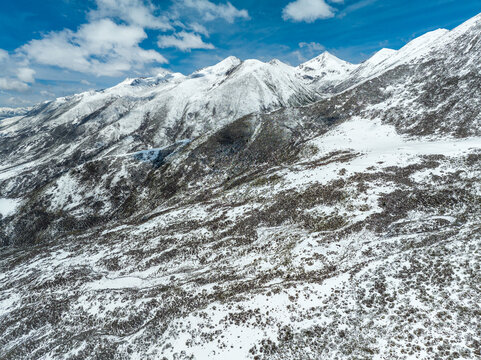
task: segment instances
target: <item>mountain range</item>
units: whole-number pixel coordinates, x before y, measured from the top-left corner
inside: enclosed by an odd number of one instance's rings
[[[39,104],[28,110],[0,110],[0,153],[0,359],[19,359],[472,359],[481,357],[481,277],[481,18],[480,14],[451,31],[440,29],[416,38],[399,50],[383,49],[361,64],[350,64],[327,52],[294,68],[276,59],[266,63],[232,57],[188,75],[165,72],[154,77],[129,79],[109,89],[82,93]]]

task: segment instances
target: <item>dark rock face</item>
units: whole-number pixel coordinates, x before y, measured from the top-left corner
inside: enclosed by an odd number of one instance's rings
[[[165,93],[133,97],[99,93],[76,96],[33,108],[27,116],[0,128],[0,290],[0,359],[223,359],[233,356],[258,359],[369,359],[373,358],[472,359],[481,356],[481,294],[479,290],[481,255],[481,145],[479,56],[481,51],[478,17],[447,34],[445,40],[429,44],[429,51],[363,78],[355,72],[342,82],[329,82],[330,96],[319,99],[301,86],[286,100],[279,95],[280,107],[265,103],[268,111],[241,114],[227,111],[214,95],[199,106],[188,105],[174,118],[166,100],[159,107],[151,104]],[[235,64],[222,73],[215,86],[229,86],[247,67],[232,60]],[[168,79],[139,79],[128,86],[156,88],[170,83]],[[13,211],[1,202],[7,198],[21,198]],[[211,73],[196,72],[188,81],[204,81]],[[262,87],[248,75],[243,81]]]

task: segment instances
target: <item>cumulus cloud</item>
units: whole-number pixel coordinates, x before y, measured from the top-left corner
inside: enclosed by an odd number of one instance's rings
[[[23,67],[18,69],[17,70],[17,78],[22,81],[26,83],[33,83],[35,80],[35,75],[36,73],[34,69]]]
[[[199,34],[201,34],[205,36],[209,37],[209,33],[205,26],[202,25],[198,23],[193,23],[189,25],[189,28],[195,32]]]
[[[173,47],[185,52],[195,49],[215,49],[214,45],[203,40],[209,37],[208,23],[218,19],[231,23],[239,19],[250,19],[247,10],[237,8],[225,0],[214,1],[208,0],[171,0],[173,4],[162,9],[154,4],[159,4],[158,0],[93,0],[94,8],[87,13],[87,22],[74,29],[66,29],[45,33],[39,38],[32,40],[10,53],[0,48],[0,90],[19,92],[33,88],[36,92],[30,91],[20,97],[35,99],[30,101],[38,101],[39,95],[46,96],[52,94],[40,93],[45,86],[40,82],[35,83],[36,70],[42,74],[42,78],[58,78],[58,72],[65,70],[82,73],[84,78],[88,75],[91,82],[78,80],[78,74],[65,75],[75,79],[78,85],[87,86],[95,86],[92,82],[104,81],[90,78],[96,76],[116,77],[134,73],[141,74],[157,74],[165,72],[159,66],[169,62],[159,51],[146,49],[144,44],[149,35],[157,37],[159,48]],[[66,90],[62,88],[59,93]]]
[[[1,79],[0,77],[0,89],[3,90],[11,90],[20,92],[28,90],[29,86],[29,85],[23,82],[16,79],[2,77]]]
[[[91,86],[95,84],[93,84],[87,80],[86,79],[82,79],[81,81],[80,79],[80,83],[84,85]]]
[[[334,17],[335,13],[335,9],[325,2],[325,0],[297,0],[290,3],[283,9],[283,20],[291,20],[297,22],[302,22],[302,21],[310,23],[315,21],[319,19],[324,19]],[[338,0],[333,2],[342,2]]]
[[[142,67],[149,63],[166,63],[167,61],[162,55],[153,50],[144,50],[139,45],[147,36],[145,32],[141,27],[128,25],[119,25],[108,19],[105,19],[82,25],[77,32],[66,30],[47,34],[43,39],[31,41],[20,49],[30,58],[40,64],[56,66],[66,69],[98,75],[117,76],[128,70]]]
[[[12,96],[7,99],[7,103],[11,105],[12,106],[18,107],[21,106],[30,105],[30,102],[23,97],[18,97]]]
[[[235,7],[229,2],[222,4],[215,4],[208,0],[181,0],[178,2],[178,6],[192,9],[200,13],[205,21],[211,21],[217,19],[222,19],[232,24],[236,18],[249,19],[248,11],[244,9],[240,10]]]
[[[144,29],[151,29],[162,31],[173,30],[180,27],[182,31],[169,35],[158,36],[158,44],[160,48],[174,47],[182,51],[189,51],[193,49],[215,49],[214,45],[203,41],[201,35],[208,37],[209,33],[205,26],[183,15],[186,9],[193,11],[205,21],[220,19],[231,22],[238,18],[249,18],[248,11],[236,9],[230,2],[215,4],[208,0],[176,0],[170,11],[159,14],[159,10],[152,4],[151,0],[95,0],[97,8],[88,13],[89,23],[83,24],[75,31],[68,29],[47,33],[40,39],[32,40],[16,51],[34,63],[51,66],[94,75],[117,76],[132,70],[140,71],[151,65],[167,63],[167,59],[157,51],[144,49],[139,45],[148,37]],[[22,70],[20,81],[29,82],[34,73]],[[4,56],[0,51],[0,59]]]
[[[109,17],[119,18],[129,24],[151,29],[167,30],[171,30],[172,26],[166,16],[155,16],[154,13],[156,9],[152,3],[140,0],[96,0],[97,8],[89,13],[89,18],[93,21]]]
[[[299,62],[304,62],[318,55],[326,50],[322,44],[315,42],[301,42],[298,44],[299,48],[289,54]]]
[[[308,42],[310,43],[304,42],[299,43],[299,45],[300,48],[304,48],[312,52],[321,51],[325,50],[325,47],[323,45],[316,42]]]
[[[192,49],[214,49],[215,47],[209,43],[205,43],[199,35],[182,31],[179,33],[168,36],[159,36],[158,41],[158,46],[161,48],[175,47],[182,51],[189,51]]]
[[[166,58],[156,51],[143,49],[139,44],[148,37],[144,29],[153,29],[161,31],[172,30],[173,26],[165,15],[154,16],[156,9],[149,0],[96,0],[97,8],[89,12],[88,16],[89,22],[80,26],[75,32],[69,29],[48,33],[40,39],[31,41],[20,48],[18,52],[33,62],[42,65],[47,65],[89,74],[109,76],[119,76],[128,71],[135,70],[141,71],[145,66],[154,63],[167,63]]]
[[[0,89],[3,90],[21,92],[25,91],[30,87],[29,84],[35,82],[35,71],[27,66],[28,62],[22,57],[15,54],[12,54],[0,48],[0,61],[2,64],[0,68]]]

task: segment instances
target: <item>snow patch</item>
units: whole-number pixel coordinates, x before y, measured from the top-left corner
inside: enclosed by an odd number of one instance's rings
[[[0,198],[0,215],[2,215],[2,217],[6,217],[15,214],[19,205],[20,205],[21,200],[20,199],[16,199]]]

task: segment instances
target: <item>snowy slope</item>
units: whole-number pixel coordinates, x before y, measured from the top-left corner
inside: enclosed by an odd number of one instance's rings
[[[368,78],[386,71],[393,67],[402,65],[417,61],[428,55],[434,43],[450,31],[443,29],[439,29],[425,34],[413,40],[397,51],[390,49],[382,49],[367,60],[356,70],[353,76],[363,78]]]
[[[381,75],[386,72],[394,68],[402,66],[407,66],[411,64],[418,64],[428,59],[436,43],[450,31],[443,29],[439,29],[428,33],[414,39],[400,49],[396,50],[384,48],[377,52],[373,56],[354,68],[349,77],[345,77],[342,82],[338,82],[337,92],[350,87],[355,86],[365,81]]]
[[[1,256],[0,329],[0,355],[13,354],[15,359],[115,357],[118,353],[127,358],[166,359],[243,359],[340,358],[370,358],[375,353],[379,358],[404,359],[406,352],[419,359],[438,357],[476,358],[479,347],[475,341],[479,322],[478,266],[481,254],[479,226],[480,206],[480,138],[431,140],[427,138],[402,136],[391,126],[356,117],[293,147],[308,121],[292,120],[276,113],[230,125],[217,134],[197,140],[166,168],[159,168],[132,186],[134,215],[116,218],[88,230],[70,225],[70,230],[56,236],[31,250],[7,248]],[[77,171],[62,180],[74,199],[64,202],[75,206],[77,196],[83,196],[84,174]],[[237,152],[230,152],[240,144],[226,142],[226,135],[251,124],[248,143]],[[431,346],[433,338],[450,341],[449,349]],[[292,110],[290,114],[301,120],[303,110]],[[48,204],[48,198],[40,194],[39,201]],[[253,149],[260,158],[252,160]],[[67,206],[54,212],[70,211]]]
[[[394,124],[399,132],[420,135],[448,135],[462,137],[481,134],[481,89],[479,85],[479,58],[481,54],[481,45],[478,40],[481,29],[481,17],[479,15],[450,31],[442,30],[434,31],[414,40],[396,52],[384,50],[372,60],[368,60],[353,72],[351,77],[336,87],[338,94],[333,95],[328,102],[321,102],[317,107],[329,107],[328,111],[333,112],[342,118],[360,114],[366,118],[382,118],[386,123]]]

